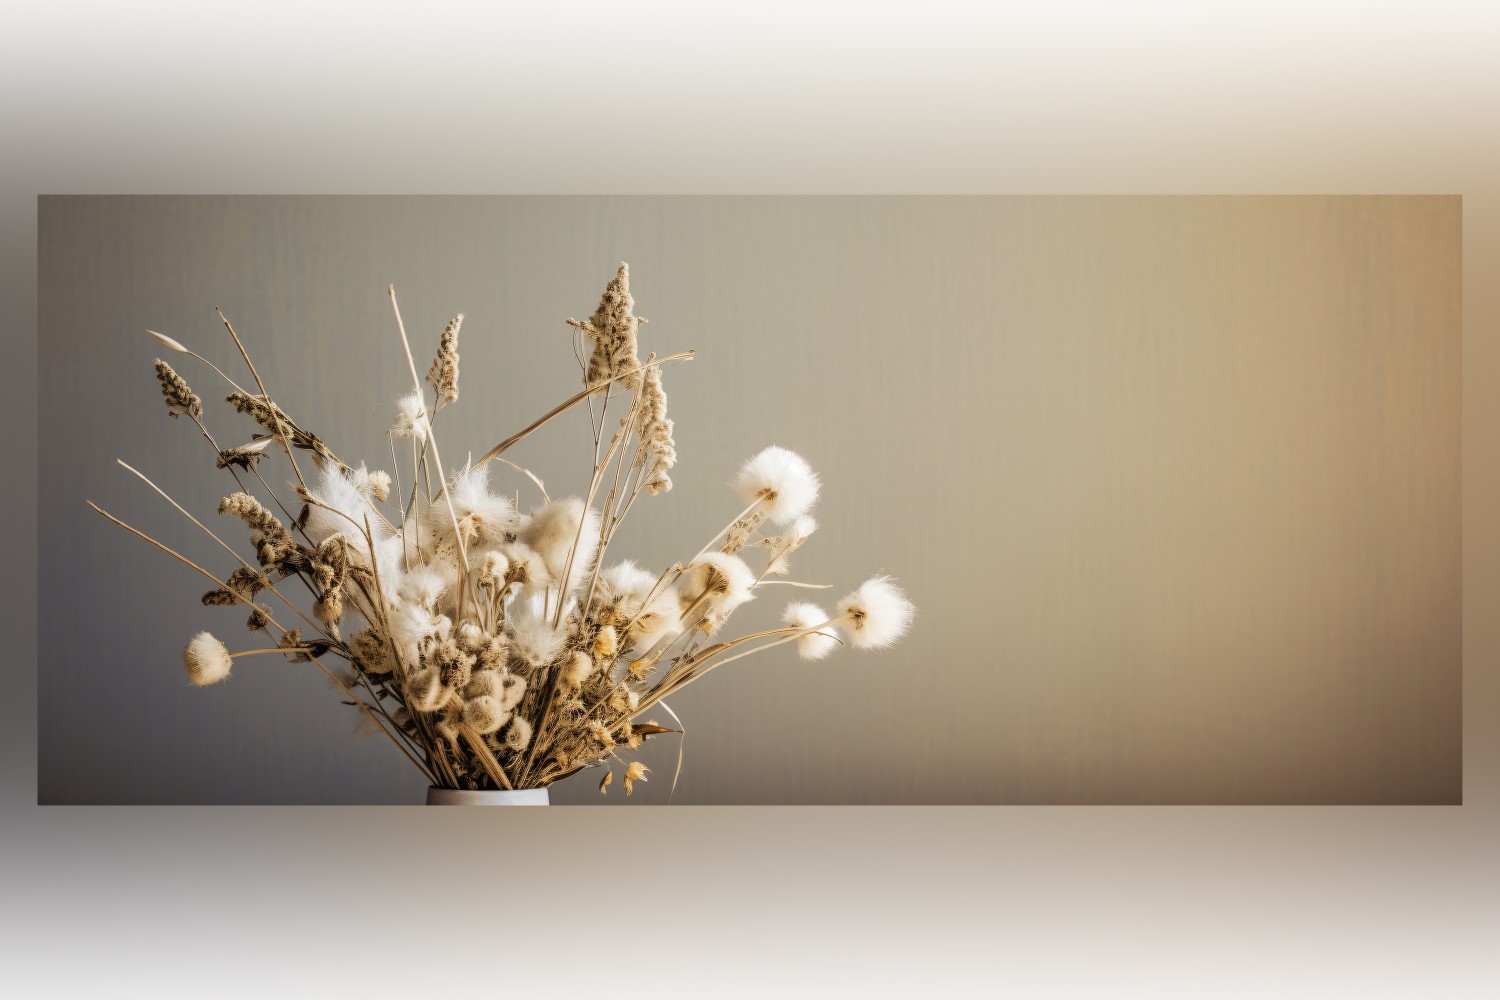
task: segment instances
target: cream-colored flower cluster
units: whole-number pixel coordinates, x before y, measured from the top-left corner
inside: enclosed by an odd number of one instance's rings
[[[459,788],[524,788],[549,784],[588,766],[622,764],[627,794],[648,770],[623,756],[669,728],[641,718],[663,699],[726,663],[789,642],[808,660],[822,660],[844,643],[867,650],[891,645],[909,629],[914,607],[888,576],[869,579],[828,611],[803,600],[787,605],[780,627],[722,639],[731,615],[790,572],[792,557],[818,527],[810,513],[819,498],[820,479],[803,458],[785,448],[770,446],[745,462],[733,484],[744,508],[694,555],[657,572],[606,554],[638,496],[665,493],[677,458],[661,375],[664,364],[688,360],[691,353],[641,360],[628,268],[622,264],[590,320],[568,322],[593,347],[581,362],[584,390],[477,460],[443,474],[435,417],[459,398],[458,343],[462,314],[447,325],[423,386],[411,364],[412,391],[397,401],[389,430],[391,472],[348,466],[272,399],[233,328],[224,320],[258,391],[248,391],[178,341],[156,334],[163,345],[203,361],[230,383],[230,403],[262,428],[249,443],[222,449],[204,423],[200,399],[164,360],[155,364],[170,415],[191,417],[237,485],[219,507],[248,526],[253,553],[222,579],[179,556],[214,582],[203,603],[249,610],[248,628],[269,638],[267,647],[234,653],[206,631],[195,636],[183,655],[190,681],[204,686],[228,679],[234,658],[262,652],[317,665],[361,714],[360,731],[384,733],[436,785]],[[536,475],[501,456],[554,416],[582,404],[591,412],[593,466],[579,495],[552,498]],[[283,454],[295,479],[288,490],[273,490],[261,468],[274,454]],[[514,484],[538,495],[522,509],[519,492],[498,488],[491,473],[507,470],[525,477]],[[410,349],[392,288],[391,303],[410,362]],[[310,609],[288,599],[310,593]],[[607,435],[611,412],[625,414]],[[612,783],[612,769],[600,781],[601,793]]]

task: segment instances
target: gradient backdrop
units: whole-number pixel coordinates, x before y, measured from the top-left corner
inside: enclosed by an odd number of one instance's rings
[[[836,584],[826,603],[877,570],[896,574],[922,609],[913,635],[894,651],[803,665],[787,649],[743,662],[672,700],[688,731],[678,803],[1455,803],[1461,800],[1460,372],[1461,204],[1458,198],[52,198],[39,208],[41,392],[50,405],[41,426],[41,572],[40,800],[44,802],[413,802],[424,785],[391,745],[349,738],[355,719],[315,669],[264,657],[240,662],[231,685],[194,691],[180,671],[181,645],[204,626],[248,649],[242,612],[198,606],[205,580],[84,508],[85,496],[224,576],[236,563],[112,460],[132,463],[248,553],[239,524],[212,515],[218,497],[235,487],[193,426],[167,420],[151,368],[156,328],[241,373],[214,304],[236,323],[272,393],[347,459],[389,469],[389,405],[410,383],[383,286],[395,282],[418,355],[428,356],[447,317],[463,310],[461,404],[445,412],[439,440],[451,464],[483,451],[578,389],[567,316],[586,316],[618,260],[629,260],[646,350],[699,352],[666,376],[681,458],[672,493],[640,506],[610,553],[658,568],[695,551],[739,509],[726,484],[741,460],[772,441],[803,453],[823,475],[822,529],[796,559],[794,578]],[[559,495],[585,491],[592,450],[583,409],[512,451]],[[208,427],[223,444],[248,438],[254,426],[219,402],[227,390],[197,361],[170,359],[208,401]],[[665,802],[679,747],[660,738],[645,756],[656,777],[632,802]],[[736,618],[739,631],[771,626],[796,591],[772,588]],[[556,789],[558,801],[600,802],[588,774]],[[533,503],[531,486],[498,466],[491,477]],[[264,470],[274,483],[292,478],[275,459]]]
[[[1438,807],[956,807],[441,810],[414,808],[39,807],[38,661],[36,566],[54,555],[36,531],[0,532],[7,587],[0,611],[12,647],[0,664],[5,984],[24,995],[419,995],[440,981],[458,991],[641,995],[1013,995],[1027,997],[1491,997],[1500,920],[1496,792],[1500,766],[1500,280],[1500,75],[1493,4],[1288,4],[999,7],[945,2],[846,9],[768,0],[751,9],[694,4],[509,6],[369,4],[356,19],[338,6],[263,4],[264,16],[211,17],[201,4],[23,5],[1,32],[0,283],[10,335],[0,377],[13,486],[0,492],[7,524],[37,525],[37,429],[64,407],[38,393],[38,194],[56,193],[641,193],[1461,194],[1463,198],[1463,806]],[[508,918],[483,960],[435,962],[419,940],[382,932],[414,900],[459,923]],[[119,381],[152,429],[135,447],[165,447],[176,431],[146,396],[140,335],[112,310],[113,331],[130,347]],[[603,264],[570,260],[582,273],[561,302],[526,300],[548,323],[590,305]],[[457,894],[433,876],[432,847],[479,854]],[[116,477],[105,495],[147,516],[151,499]],[[191,311],[205,345],[218,334],[187,294],[162,305]],[[421,307],[424,324],[458,306],[446,295]],[[80,607],[69,628],[89,631],[98,609]],[[645,314],[672,306],[645,283]],[[690,367],[674,380],[679,409],[693,381]]]

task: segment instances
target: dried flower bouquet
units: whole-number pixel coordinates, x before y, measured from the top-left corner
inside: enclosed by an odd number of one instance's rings
[[[599,791],[609,788],[618,762],[627,795],[648,769],[623,755],[670,728],[640,718],[670,696],[712,671],[749,655],[794,641],[803,659],[821,659],[845,642],[861,648],[888,647],[906,632],[915,609],[889,577],[870,578],[828,612],[808,601],[788,604],[781,627],[718,640],[733,612],[789,571],[789,559],[817,527],[808,513],[818,498],[819,478],[801,457],[773,445],[745,462],[734,484],[745,507],[692,557],[654,574],[625,559],[605,568],[605,552],[640,495],[667,492],[676,456],[661,375],[664,363],[690,360],[691,352],[640,361],[627,265],[622,264],[589,320],[571,320],[585,389],[448,477],[434,429],[442,409],[458,400],[460,313],[446,326],[424,384],[418,377],[393,287],[388,290],[414,388],[397,402],[390,434],[392,474],[348,465],[274,400],[229,321],[219,314],[251,377],[253,392],[176,340],[152,333],[163,346],[204,363],[232,389],[226,400],[261,429],[246,445],[226,448],[208,431],[200,398],[168,363],[154,361],[170,415],[190,418],[238,486],[218,506],[247,526],[255,557],[247,559],[140,473],[125,465],[216,541],[237,563],[224,579],[90,503],[95,510],[213,581],[203,604],[248,610],[247,628],[266,637],[261,647],[232,652],[208,631],[195,635],[183,654],[188,677],[197,686],[223,682],[237,658],[268,653],[321,669],[361,717],[360,728],[388,737],[433,786],[460,789],[517,789],[544,786],[590,766],[605,765]],[[555,416],[584,403],[590,408],[593,465],[585,495],[552,500],[535,474],[502,456]],[[494,462],[530,479],[542,502],[526,514],[487,481]],[[284,456],[296,500],[283,499],[268,483],[261,464]],[[764,548],[764,564],[757,572],[741,553]],[[605,439],[613,404],[626,411]],[[402,483],[401,466],[409,461],[410,485]]]

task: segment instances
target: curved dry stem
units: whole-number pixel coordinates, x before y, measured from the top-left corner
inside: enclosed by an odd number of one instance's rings
[[[690,350],[661,358],[652,363],[625,370],[582,391],[560,404],[527,427],[496,445],[475,462],[476,466],[484,464],[498,457],[552,419],[603,389],[607,385],[653,366],[663,365],[668,362],[692,360],[695,352]]]

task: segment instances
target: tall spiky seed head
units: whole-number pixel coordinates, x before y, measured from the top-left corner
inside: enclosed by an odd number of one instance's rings
[[[174,419],[186,413],[196,419],[201,417],[203,412],[201,401],[184,380],[163,360],[155,359],[154,364],[169,414]]]
[[[628,264],[622,262],[607,286],[595,311],[587,321],[570,320],[569,324],[582,330],[595,342],[586,373],[587,384],[595,385],[639,365],[637,354],[637,337],[641,320],[633,314],[634,301],[630,293]],[[625,388],[634,389],[641,376],[637,373],[620,380]]]
[[[426,381],[432,385],[439,405],[455,402],[458,398],[459,357],[456,347],[457,338],[465,314],[460,313],[450,321],[442,334],[437,354],[426,376]]]

